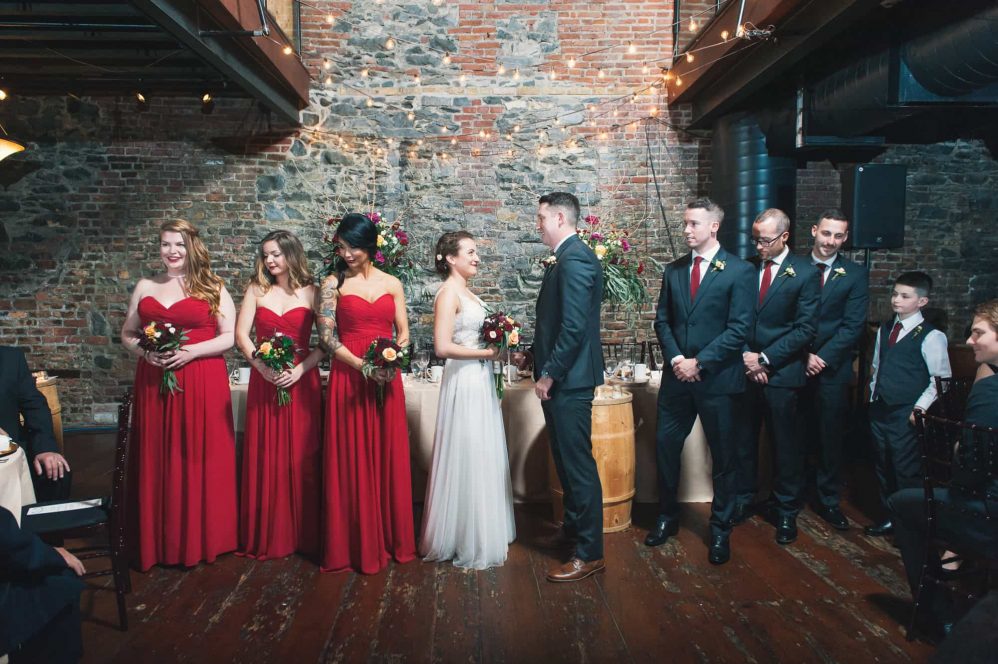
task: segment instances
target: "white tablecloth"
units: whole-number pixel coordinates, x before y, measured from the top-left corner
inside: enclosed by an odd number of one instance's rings
[[[19,525],[22,506],[36,503],[36,499],[33,489],[29,465],[24,450],[19,448],[14,454],[0,458],[0,505],[12,513]]]
[[[514,497],[518,502],[545,502],[549,499],[547,475],[547,436],[540,402],[533,394],[533,380],[518,381],[507,388],[502,407]],[[412,461],[413,495],[419,501],[425,493],[427,473],[431,465],[433,441],[440,384],[415,382],[407,374],[404,384]],[[636,449],[636,502],[657,502],[655,434],[657,386],[645,384],[622,386],[633,394]],[[684,447],[679,495],[680,502],[709,502],[712,498],[710,454],[698,419]],[[237,432],[243,432],[248,385],[232,385],[233,420]]]

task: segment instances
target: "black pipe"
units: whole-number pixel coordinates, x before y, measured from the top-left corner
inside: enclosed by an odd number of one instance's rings
[[[998,6],[993,6],[968,18],[906,43],[902,50],[902,57],[920,84],[933,93],[943,96],[960,96],[998,81]]]

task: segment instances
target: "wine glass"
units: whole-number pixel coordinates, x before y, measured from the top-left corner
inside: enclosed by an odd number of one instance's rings
[[[418,350],[413,358],[412,363],[416,370],[419,378],[421,382],[425,380],[425,374],[430,362],[429,352],[426,350]]]

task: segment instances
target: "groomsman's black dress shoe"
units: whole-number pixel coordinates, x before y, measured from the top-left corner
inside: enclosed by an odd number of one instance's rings
[[[849,530],[850,526],[848,519],[837,506],[832,507],[820,506],[816,506],[814,512],[825,521],[838,530],[845,531]]]
[[[777,543],[783,545],[789,544],[795,541],[798,536],[798,531],[796,521],[796,517],[791,515],[783,515],[779,517],[775,538]]]
[[[708,559],[711,564],[718,565],[724,564],[730,560],[730,534],[724,534],[722,535],[714,535],[711,542]]]
[[[669,519],[668,517],[660,516],[657,521],[656,526],[649,532],[644,541],[645,545],[652,547],[659,546],[666,542],[670,536],[674,536],[678,534],[679,524],[677,519]]]
[[[605,563],[603,559],[591,561],[584,561],[576,557],[574,557],[566,563],[551,570],[547,575],[547,580],[553,582],[570,582],[582,580],[594,574],[604,572],[605,570]]]
[[[731,521],[732,525],[736,526],[741,524],[748,520],[752,515],[754,509],[748,504],[738,504],[735,508]]]
[[[871,536],[885,536],[894,532],[892,520],[888,519],[882,522],[868,526],[864,530],[865,534]]]

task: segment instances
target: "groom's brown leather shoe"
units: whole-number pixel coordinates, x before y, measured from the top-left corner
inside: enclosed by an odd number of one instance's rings
[[[596,573],[605,572],[605,563],[603,559],[591,561],[584,561],[578,558],[574,557],[566,563],[550,571],[547,575],[547,580],[553,582],[570,582],[582,580]]]

